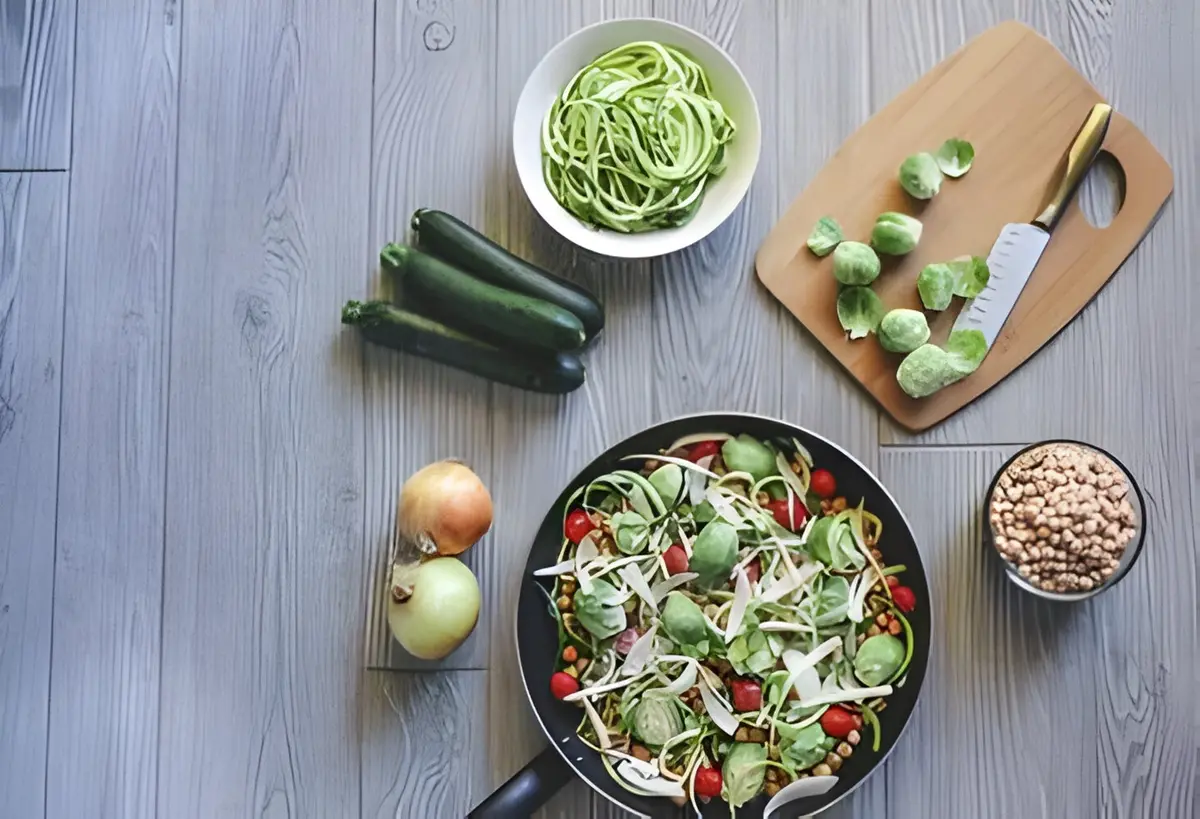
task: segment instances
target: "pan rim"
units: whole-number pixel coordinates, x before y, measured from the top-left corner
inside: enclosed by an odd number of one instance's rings
[[[843,446],[804,426],[765,414],[739,411],[705,411],[679,415],[657,422],[625,436],[590,460],[589,464],[618,448],[630,439],[661,427],[692,419],[721,416],[752,419],[780,424],[795,429],[820,440],[842,453],[867,474],[894,506],[912,539],[915,548],[920,551],[915,533],[905,512],[890,491],[871,469]],[[513,641],[522,687],[526,694],[526,700],[544,736],[579,780],[612,804],[642,819],[650,819],[649,815],[633,808],[612,796],[581,771],[551,734],[539,711],[534,705],[521,657],[519,619],[520,606],[516,606],[513,615]],[[819,811],[828,810],[854,792],[886,762],[908,730],[925,686],[923,678],[911,709],[892,744],[874,764],[865,776],[832,801],[821,807]],[[930,602],[928,615],[930,638],[925,666],[925,674],[931,664],[935,647],[932,636],[935,632],[936,616],[935,599],[924,560],[919,564]],[[534,549],[531,542],[526,555],[526,563],[522,570],[521,582],[524,582],[529,553]],[[570,481],[577,479],[579,472]]]

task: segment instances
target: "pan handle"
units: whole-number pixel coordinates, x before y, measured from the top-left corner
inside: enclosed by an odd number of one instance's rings
[[[526,819],[544,804],[572,778],[572,772],[561,755],[555,748],[547,746],[541,753],[468,814],[467,819]]]

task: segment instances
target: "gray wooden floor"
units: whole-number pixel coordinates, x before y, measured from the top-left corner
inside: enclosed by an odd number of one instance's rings
[[[842,442],[881,473],[919,530],[940,603],[933,667],[914,725],[884,768],[830,817],[1195,817],[1200,793],[1196,526],[1200,460],[1200,338],[1196,332],[1200,140],[1200,12],[1194,0],[387,0],[199,2],[172,0],[0,0],[0,817],[459,817],[543,746],[516,675],[511,614],[527,543],[561,484],[608,443],[662,418],[703,409],[753,410],[794,420]],[[975,405],[921,437],[895,429],[753,280],[750,259],[770,225],[831,153],[865,118],[971,35],[1012,16],[1037,26],[1150,137],[1175,168],[1176,192],[1153,232],[1094,303],[1034,360]],[[703,246],[653,263],[601,263],[572,251],[533,216],[510,165],[510,116],[525,75],[547,49],[579,26],[606,17],[650,14],[680,20],[729,47],[757,91],[764,119],[764,156],[747,203]],[[445,207],[511,247],[596,289],[608,304],[608,337],[590,356],[587,387],[566,398],[536,397],[362,345],[337,322],[341,301],[371,292],[374,254],[421,205]],[[1062,610],[1016,595],[979,548],[976,515],[986,481],[1015,444],[1059,434],[1109,447],[1135,470],[1148,494],[1151,538],[1138,568],[1115,590],[1089,605]],[[475,636],[444,664],[411,663],[389,642],[374,596],[396,492],[406,475],[430,459],[465,456],[493,488],[497,525],[469,557],[484,586],[485,609]],[[548,817],[616,816],[580,783],[571,783],[543,814]],[[1085,192],[1085,208],[1100,222],[1114,195],[1099,173]]]

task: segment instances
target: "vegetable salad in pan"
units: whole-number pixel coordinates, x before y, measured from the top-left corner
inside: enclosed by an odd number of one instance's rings
[[[661,453],[629,456],[630,469],[613,470],[573,492],[564,511],[564,537],[557,563],[534,573],[553,580],[550,611],[558,623],[558,669],[548,682],[553,695],[582,709],[578,737],[600,754],[613,779],[635,794],[669,797],[682,804],[723,798],[733,813],[763,792],[771,798],[764,816],[783,803],[830,790],[845,759],[868,744],[877,750],[881,739],[876,715],[903,680],[913,653],[912,632],[905,615],[917,605],[913,591],[903,585],[904,565],[887,566],[881,521],[862,505],[838,496],[836,476],[816,464],[796,439],[767,441],[715,432],[682,438]]]

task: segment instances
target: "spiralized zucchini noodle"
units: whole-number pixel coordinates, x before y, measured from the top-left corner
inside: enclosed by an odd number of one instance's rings
[[[681,225],[690,220],[700,206],[707,182],[724,170],[726,145],[731,141],[737,128],[713,95],[705,71],[697,62],[677,48],[649,41],[631,43],[609,51],[579,71],[556,98],[542,124],[543,175],[552,194],[563,207],[585,223],[626,233],[641,232]]]
[[[578,737],[599,754],[616,782],[638,795],[670,797],[681,804],[721,797],[733,811],[763,795],[784,802],[830,789],[845,758],[880,744],[878,714],[903,681],[913,653],[913,633],[905,614],[916,606],[915,594],[900,582],[906,567],[886,564],[887,547],[880,518],[836,493],[836,475],[814,466],[810,453],[795,439],[762,440],[716,432],[683,438],[658,453],[629,455],[629,469],[616,469],[574,490],[563,511],[564,536],[556,564],[538,570],[559,634],[557,669],[549,684],[555,696],[581,708]]]

